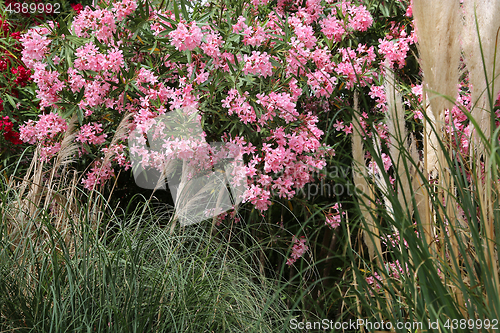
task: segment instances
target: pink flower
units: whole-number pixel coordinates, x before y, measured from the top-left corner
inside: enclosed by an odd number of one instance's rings
[[[35,65],[33,77],[33,81],[38,85],[37,93],[37,97],[40,98],[40,107],[47,107],[54,106],[60,99],[58,93],[64,88],[64,84],[59,78],[59,73],[56,71],[48,71],[44,69],[46,65],[39,63]]]
[[[170,28],[173,27],[171,23],[160,18],[159,15],[170,18],[170,19],[175,20],[175,15],[173,12],[169,11],[163,12],[162,10],[158,10],[152,9],[154,10],[150,10],[150,28],[153,33],[154,36],[158,36],[161,32],[165,30],[164,25]]]
[[[336,123],[333,125],[337,131],[341,131],[345,128],[344,127],[343,121],[337,120],[336,119]]]
[[[239,33],[244,30],[248,28],[248,27],[245,22],[245,17],[239,15],[237,23],[233,25],[233,32],[235,33]]]
[[[265,5],[263,6],[267,5],[267,4],[269,0],[251,0],[253,6],[258,7],[260,5]]]
[[[287,259],[286,265],[291,265],[296,262],[299,258],[303,256],[305,252],[309,249],[307,245],[306,244],[306,240],[304,236],[303,236],[299,239],[294,236],[293,236],[292,240],[294,244],[292,248],[291,258]]]
[[[349,126],[345,126],[343,129],[343,131],[346,133],[344,134],[349,134],[353,133],[353,126],[352,122]]]
[[[412,94],[416,96],[417,97],[419,102],[423,101],[422,100],[423,94],[423,87],[420,83],[420,85],[415,85],[411,90]]]
[[[368,11],[365,6],[351,6],[349,9],[349,13],[351,16],[349,23],[350,28],[356,31],[365,31],[373,24],[373,19],[371,15]]]
[[[35,28],[29,29],[27,33],[23,35],[20,40],[23,46],[22,53],[22,60],[26,65],[29,68],[33,69],[36,62],[43,60],[48,52],[48,47],[51,43],[51,39],[49,39],[44,35],[48,32],[46,29],[39,27]]]
[[[79,13],[73,22],[73,28],[77,36],[80,37],[88,38],[95,35],[99,41],[104,42],[109,41],[116,30],[115,18],[112,12],[106,9],[98,9],[94,11],[89,7],[85,7],[85,9]]]
[[[205,34],[205,41],[201,44],[200,48],[202,49],[204,53],[210,57],[218,59],[222,56],[220,49],[223,43],[222,37],[220,35],[217,31],[210,31],[206,33]]]
[[[48,113],[50,114],[39,115],[40,118],[38,122],[31,120],[20,126],[20,139],[25,142],[30,144],[41,143],[41,156],[42,160],[47,161],[55,155],[60,150],[60,143],[56,140],[60,134],[64,133],[67,129],[67,122],[55,113]]]
[[[75,140],[82,143],[88,143],[92,144],[99,145],[104,143],[107,136],[107,134],[103,134],[99,136],[96,135],[102,132],[102,124],[94,123],[88,123],[90,124],[85,124],[81,127],[79,132]]]
[[[374,272],[372,276],[368,276],[366,279],[367,283],[371,285],[373,285],[374,289],[378,292],[382,287],[379,282],[381,282],[381,278],[379,274],[376,272]]]
[[[294,27],[295,36],[296,35],[299,41],[303,42],[306,47],[309,48],[313,48],[316,44],[317,40],[315,36],[314,35],[314,31],[312,27],[312,26],[305,25],[301,24],[299,24]]]
[[[385,91],[383,86],[379,86],[373,85],[370,88],[369,96],[377,102],[376,107],[383,112],[387,111],[388,107],[387,106],[387,101]]]
[[[228,115],[236,114],[241,120],[244,124],[252,123],[256,121],[256,114],[253,108],[246,100],[249,95],[247,91],[242,97],[236,89],[231,89],[228,94],[227,98],[222,101],[223,107],[228,108]]]
[[[114,171],[111,166],[111,160],[106,164],[102,164],[102,161],[96,161],[90,172],[87,173],[86,178],[82,179],[82,183],[87,190],[95,189],[97,185],[103,184],[112,177],[114,176]]]
[[[292,98],[289,94],[283,93],[279,93],[271,92],[269,95],[257,94],[257,103],[261,105],[267,112],[264,113],[259,120],[259,125],[265,126],[268,121],[272,121],[277,114],[288,123],[297,120],[299,114],[296,108],[296,103],[292,102]]]
[[[386,264],[386,268],[387,266],[389,271],[390,276],[391,276],[396,279],[400,279],[402,275],[408,275],[409,273],[409,268],[407,263],[405,269],[400,264],[399,260],[397,260],[393,263],[390,263]]]
[[[339,203],[336,203],[332,208],[334,211],[326,214],[325,217],[326,218],[325,225],[327,225],[332,229],[334,229],[340,226],[341,219],[344,214],[345,216],[345,212],[340,212],[341,207]]]
[[[113,7],[112,11],[115,13],[117,21],[121,21],[127,16],[136,10],[137,6],[136,2],[133,0],[123,0],[121,1],[113,2]]]
[[[423,113],[419,110],[418,109],[414,109],[413,111],[414,115],[414,119],[417,120],[417,119],[422,120],[424,119]]]
[[[338,63],[335,69],[338,75],[343,76],[346,81],[346,88],[350,89],[356,85],[364,86],[373,81],[372,74],[371,64],[375,59],[374,47],[367,48],[365,44],[359,44],[356,50],[349,48],[340,48],[339,52],[342,56],[342,61]]]
[[[271,76],[272,74],[272,66],[269,55],[265,52],[252,51],[252,56],[244,55],[243,59],[245,64],[243,70],[246,75],[251,74],[255,74],[260,75],[264,77]]]
[[[407,52],[409,51],[409,44],[413,43],[413,39],[411,37],[405,38],[401,38],[398,40],[387,40],[387,37],[383,39],[379,39],[379,53],[383,55],[390,68],[394,68],[394,66],[397,62],[399,68],[403,68],[405,64],[405,60],[407,56]]]
[[[244,45],[250,45],[256,47],[261,46],[264,41],[269,40],[265,31],[262,27],[258,26],[254,28],[247,27],[244,31],[243,33],[245,36],[243,40]]]
[[[322,28],[321,32],[322,31],[328,39],[332,39],[336,42],[340,42],[345,34],[346,34],[346,32],[340,20],[333,16],[328,16],[327,18],[323,19],[320,23],[320,24]]]
[[[315,72],[307,74],[308,81],[307,82],[312,89],[315,94],[318,98],[323,96],[328,98],[332,93],[337,82],[337,78],[331,76],[328,73],[320,71],[315,71]]]
[[[391,157],[384,153],[381,154],[383,165],[384,163],[384,170],[387,172],[390,168],[392,165]]]
[[[106,60],[105,55],[100,53],[98,49],[93,42],[90,42],[78,48],[77,48],[75,53],[76,57],[74,64],[74,68],[80,70],[89,70],[98,72],[104,69],[104,64]]]
[[[178,24],[177,29],[169,33],[169,36],[172,40],[172,44],[180,51],[188,50],[193,51],[196,47],[200,46],[203,36],[201,29],[197,25],[195,21],[192,21],[187,27],[185,24],[181,23]]]
[[[318,48],[316,48],[311,54],[311,58],[315,63],[318,69],[319,70],[331,73],[335,67],[335,63],[333,62],[332,61],[330,55],[331,55],[329,50],[326,47],[322,49]]]
[[[262,188],[252,184],[249,189],[247,189],[243,195],[243,202],[251,202],[258,210],[263,211],[267,210],[269,205],[272,203],[269,200],[270,196],[270,192]]]

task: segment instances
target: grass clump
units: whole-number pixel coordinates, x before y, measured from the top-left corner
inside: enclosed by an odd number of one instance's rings
[[[35,191],[36,184],[25,181],[16,187],[1,177],[0,208],[0,331],[31,332],[218,332],[270,332],[285,326],[286,310],[281,300],[285,296],[273,291],[270,280],[262,278],[244,259],[247,254],[236,251],[227,243],[217,241],[209,232],[200,226],[171,230],[160,223],[167,214],[146,204],[140,205],[130,214],[119,217],[110,208],[103,197],[95,194],[87,196],[78,192],[74,181],[45,182],[44,187]],[[39,173],[42,178],[51,171]]]

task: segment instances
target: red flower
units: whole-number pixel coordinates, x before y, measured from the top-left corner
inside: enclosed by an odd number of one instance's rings
[[[83,11],[83,7],[82,4],[78,3],[79,4],[71,4],[72,7],[76,12],[78,15],[82,9]]]
[[[6,36],[8,34],[9,28],[9,23],[8,21],[3,19],[4,18],[0,16],[0,30],[3,30],[3,32]]]
[[[21,39],[21,32],[14,32],[9,35],[14,39],[19,40]]]
[[[4,130],[3,131],[3,135],[4,139],[10,142],[15,145],[21,144],[24,143],[20,140],[20,136],[19,133],[13,131],[13,124],[10,120],[8,116],[1,118],[0,119],[0,131]]]
[[[12,74],[17,74],[16,78],[15,78],[14,82],[16,85],[20,85],[21,87],[25,87],[27,83],[27,81],[31,80],[31,70],[27,69],[22,66],[18,66],[17,68],[12,68],[11,70]]]
[[[11,142],[12,144],[17,145],[24,143],[19,139],[20,137],[19,133],[12,131],[8,131],[10,132],[4,132],[3,137],[4,135],[4,139]]]

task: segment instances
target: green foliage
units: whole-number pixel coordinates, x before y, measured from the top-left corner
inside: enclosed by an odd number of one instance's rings
[[[200,227],[172,232],[160,226],[158,221],[167,216],[163,211],[142,204],[122,220],[107,209],[101,210],[89,201],[81,204],[76,215],[65,216],[70,227],[60,231],[53,225],[54,217],[49,210],[37,209],[35,215],[25,220],[18,219],[24,214],[17,209],[20,199],[2,178],[1,186],[0,213],[0,331],[13,330],[20,332],[96,331],[101,332],[273,332],[282,327],[286,330],[285,320],[290,315],[285,309],[282,299],[286,299],[286,294],[272,288],[273,281],[258,274],[245,260],[246,254],[238,252],[225,242],[220,242]]]

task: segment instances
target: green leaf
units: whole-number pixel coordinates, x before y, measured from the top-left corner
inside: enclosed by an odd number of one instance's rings
[[[174,0],[173,3],[174,14],[176,19],[176,21],[180,21],[179,9],[177,3],[177,2],[178,1]]]
[[[4,95],[6,96],[9,102],[15,110],[16,107],[16,104],[13,98],[8,94]]]
[[[186,10],[185,0],[180,0],[181,4],[181,9],[183,14],[183,18],[186,20],[190,19],[189,18],[189,15],[187,9]]]

